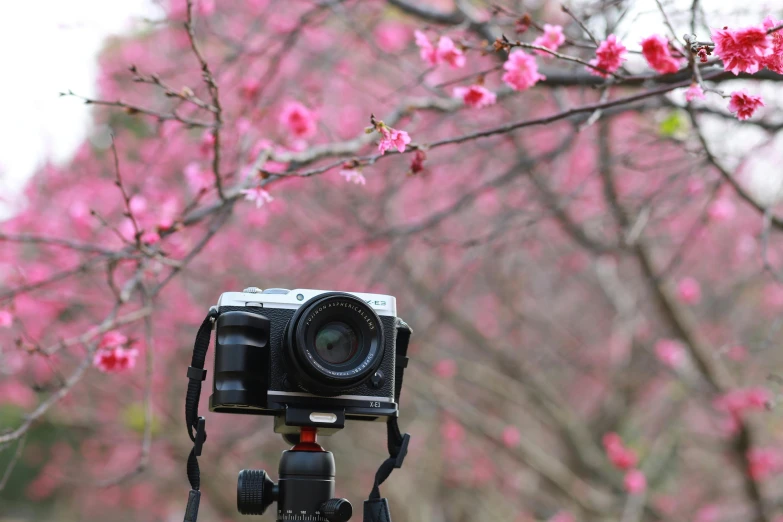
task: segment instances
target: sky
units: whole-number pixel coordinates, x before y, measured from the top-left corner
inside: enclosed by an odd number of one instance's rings
[[[97,71],[97,57],[106,36],[130,31],[145,18],[158,19],[162,17],[161,9],[148,0],[126,0],[118,1],[96,0],[27,0],[7,3],[0,18],[0,60],[5,72],[0,88],[0,97],[3,101],[5,122],[0,128],[0,218],[9,215],[10,209],[2,200],[13,201],[31,174],[48,158],[60,163],[67,161],[90,130],[89,108],[74,98],[60,97],[59,93],[69,89],[83,96],[94,96]],[[629,34],[623,36],[630,41],[638,41],[650,27],[660,27],[660,15],[653,0],[634,1]],[[722,12],[715,18],[730,19],[732,23],[753,23],[758,16],[749,17],[748,9],[742,8],[742,14],[734,12],[738,9],[736,0],[711,0],[707,3],[710,13]],[[691,0],[663,0],[676,26],[685,21],[677,13],[687,16]],[[755,2],[752,10],[758,13],[770,12],[765,8],[780,3],[776,1]],[[783,19],[779,4],[776,14]]]
[[[69,89],[86,96],[94,96],[97,71],[97,56],[107,35],[129,31],[141,17],[160,18],[162,13],[148,0],[124,0],[118,1],[96,0],[26,0],[5,3],[0,21],[0,59],[4,72],[0,90],[4,120],[0,130],[0,197],[12,201],[29,176],[48,158],[66,162],[89,130],[89,109],[75,99],[61,98],[58,93]],[[9,211],[0,207],[0,216]]]

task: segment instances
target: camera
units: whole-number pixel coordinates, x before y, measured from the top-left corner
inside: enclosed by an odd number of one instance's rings
[[[210,398],[210,410],[216,412],[270,415],[276,416],[275,432],[292,433],[286,427],[316,425],[320,433],[329,434],[328,428],[341,429],[345,420],[383,420],[398,413],[398,406],[395,400],[395,364],[399,330],[408,333],[399,337],[406,345],[410,332],[407,324],[396,316],[396,298],[388,295],[304,289],[262,289],[251,287],[239,292],[226,292],[220,296],[217,306],[213,393]]]

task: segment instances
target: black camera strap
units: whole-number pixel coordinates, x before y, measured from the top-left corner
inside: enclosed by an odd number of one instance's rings
[[[201,455],[203,444],[207,437],[205,429],[205,418],[198,415],[198,407],[201,393],[202,383],[206,378],[207,372],[204,368],[206,356],[209,347],[212,327],[218,314],[217,310],[213,308],[209,312],[199,328],[194,345],[191,363],[186,374],[189,380],[186,394],[185,407],[186,424],[189,436],[194,444],[187,461],[187,475],[191,488],[184,517],[184,522],[196,522],[200,500],[200,472],[197,457]]]
[[[393,470],[401,467],[406,456],[410,437],[409,433],[401,434],[396,416],[387,417],[387,447],[390,457],[383,462],[376,473],[372,490],[364,505],[364,522],[391,522],[390,512],[387,499],[382,497],[380,493],[380,486],[390,475]],[[398,318],[396,327],[397,333],[395,368],[395,401],[398,405],[403,381],[404,371],[408,364],[409,359],[407,355],[409,340],[412,332],[410,328],[405,322]]]

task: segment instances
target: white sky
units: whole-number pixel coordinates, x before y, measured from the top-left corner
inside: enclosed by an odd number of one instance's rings
[[[2,200],[11,201],[37,167],[50,158],[60,162],[67,161],[89,129],[89,108],[75,99],[58,97],[58,93],[69,89],[86,96],[95,95],[96,57],[107,35],[129,31],[143,17],[156,19],[162,16],[161,10],[149,0],[20,0],[4,3],[0,23],[0,61],[4,71],[0,91],[5,121],[0,124],[0,217],[9,213]],[[655,26],[657,32],[664,32],[654,0],[638,0],[635,4],[628,42],[640,39]],[[719,10],[724,12],[708,21],[714,24],[725,18],[734,24],[759,22],[758,16],[748,17],[747,9],[742,9],[744,17],[731,12],[738,9],[736,0],[711,0],[703,3],[712,14]],[[778,17],[783,18],[779,1],[754,1],[753,12],[768,14],[767,6],[774,6]],[[689,6],[692,0],[663,0],[666,6]],[[672,11],[675,26],[685,22]]]
[[[3,3],[0,19],[0,62],[3,68],[3,77],[0,83],[0,98],[3,104],[3,121],[0,125],[0,198],[11,200],[30,175],[48,158],[65,162],[84,138],[89,127],[89,109],[77,100],[59,97],[58,93],[69,89],[87,96],[94,95],[98,53],[106,36],[129,30],[133,21],[143,17],[161,17],[161,12],[148,0],[23,0]]]

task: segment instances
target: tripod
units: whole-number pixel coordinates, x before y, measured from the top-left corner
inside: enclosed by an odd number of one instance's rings
[[[276,485],[268,476],[264,470],[242,470],[239,474],[237,488],[237,506],[240,514],[261,515],[273,502],[277,502],[277,522],[346,522],[352,517],[352,506],[347,499],[333,498],[335,486],[335,465],[332,453],[324,450],[316,441],[317,428],[304,426],[300,428],[299,441],[293,448],[282,453],[279,465],[279,481]]]

